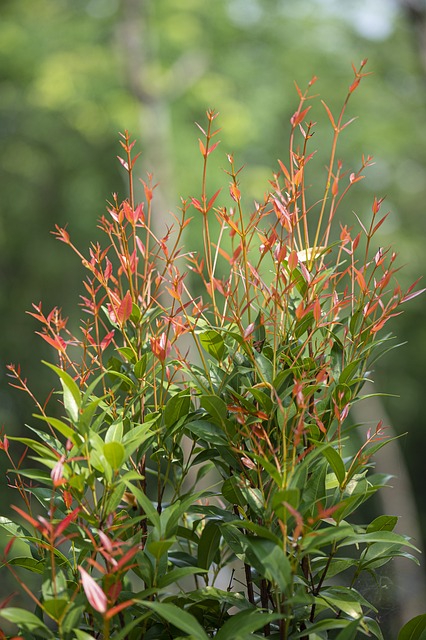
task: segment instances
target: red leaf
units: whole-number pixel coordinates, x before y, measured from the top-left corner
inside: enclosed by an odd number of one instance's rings
[[[216,193],[212,196],[207,205],[207,210],[208,212],[211,208],[216,199],[219,194],[221,190],[220,188]]]
[[[336,130],[336,125],[332,114],[327,104],[322,100],[321,101],[322,103],[327,112],[327,114],[329,118],[333,128],[334,129]]]
[[[356,278],[360,287],[362,292],[365,293],[368,291],[364,276],[363,275],[359,270],[354,267],[354,270],[356,274]]]
[[[18,507],[12,504],[11,507],[13,509],[18,513],[28,522],[36,529],[39,530],[41,526],[39,522],[37,521],[24,511]]]
[[[295,127],[303,121],[306,115],[310,109],[311,108],[310,106],[300,112],[298,110],[294,113],[290,120],[291,123],[293,127]]]
[[[230,194],[233,200],[237,202],[239,202],[241,197],[241,193],[238,187],[233,183],[231,183],[230,186]]]
[[[352,93],[358,86],[360,82],[360,78],[359,77],[355,79],[349,88],[349,93]]]
[[[145,197],[148,203],[153,199],[153,191],[144,181],[144,187]]]
[[[296,251],[294,249],[290,254],[288,260],[288,265],[291,271],[292,270],[293,271],[297,266],[299,262],[298,256]]]
[[[129,291],[127,291],[118,308],[116,314],[120,324],[125,324],[130,317],[132,310],[132,304],[133,304],[131,295]]]
[[[78,506],[68,515],[59,523],[55,530],[55,534],[58,538],[62,533],[68,526],[75,519],[82,508],[81,506]]]
[[[111,342],[114,336],[115,331],[113,330],[107,334],[103,339],[100,345],[101,351],[104,351]]]
[[[191,198],[192,205],[198,210],[201,212],[204,212],[203,206],[201,205],[200,201],[194,198]]]
[[[107,613],[105,617],[106,619],[110,619],[116,615],[118,613],[127,607],[133,604],[135,600],[128,600],[123,602],[122,602],[115,606],[110,609]]]
[[[220,143],[220,141],[217,142],[211,146],[208,150],[207,155],[210,155],[216,148]]]
[[[200,151],[203,157],[205,158],[206,156],[206,150],[204,145],[200,138],[199,141],[199,145]]]
[[[38,335],[39,335],[47,342],[57,350],[61,352],[61,353],[65,353],[66,349],[66,344],[64,340],[59,336],[55,336],[55,338],[53,338],[46,334],[44,334],[40,332],[34,332]]]
[[[82,585],[87,598],[91,606],[98,612],[104,614],[107,610],[107,598],[105,594],[101,588],[89,574],[80,566],[78,568],[81,575]]]

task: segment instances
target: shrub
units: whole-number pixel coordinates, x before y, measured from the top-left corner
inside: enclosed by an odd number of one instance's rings
[[[129,196],[122,201],[115,195],[100,223],[107,244],[92,243],[87,258],[74,246],[66,229],[56,228],[55,236],[73,249],[88,272],[81,301],[83,316],[79,332],[72,332],[57,307],[45,315],[40,303],[30,313],[41,323],[40,335],[57,352],[57,364],[45,363],[61,385],[45,404],[34,398],[18,366],[8,366],[13,385],[32,395],[38,411],[27,437],[3,437],[1,447],[10,460],[10,477],[22,503],[11,505],[18,519],[1,518],[1,527],[9,536],[3,562],[35,605],[31,612],[7,604],[0,610],[0,618],[16,623],[23,638],[143,639],[183,638],[232,640],[266,636],[282,639],[383,637],[372,606],[356,588],[362,572],[372,573],[397,555],[413,559],[410,539],[393,532],[398,517],[383,514],[366,525],[355,524],[354,515],[391,477],[375,473],[371,457],[388,441],[381,422],[359,440],[348,417],[350,407],[359,400],[373,362],[390,347],[387,321],[399,313],[401,304],[418,294],[413,286],[403,293],[395,278],[395,252],[376,246],[376,234],[386,218],[376,197],[369,220],[361,215],[356,231],[338,223],[337,214],[348,191],[361,180],[372,158],[363,158],[359,170],[346,174],[335,153],[348,101],[364,74],[363,60],[337,119],[323,102],[334,133],[322,197],[313,203],[306,183],[314,123],[307,121],[312,80],[292,117],[288,162],[280,162],[265,196],[246,216],[234,157],[228,155],[229,194],[207,192],[207,159],[217,146],[216,113],[209,110],[199,143],[203,164],[201,195],[185,201],[164,237],[157,237],[152,224],[154,189],[151,175],[144,184],[145,201],[136,204],[133,185],[136,156],[127,131],[120,140],[125,155],[119,159],[129,177]],[[182,249],[183,234],[196,222],[189,215],[201,218],[203,250],[199,253]],[[27,587],[25,571],[39,578],[39,590]],[[20,444],[26,452],[14,462]]]

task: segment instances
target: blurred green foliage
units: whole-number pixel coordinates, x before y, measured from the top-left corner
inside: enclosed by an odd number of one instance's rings
[[[381,3],[381,13],[368,2],[268,0],[185,0],[3,0],[0,10],[0,167],[1,193],[0,238],[1,315],[0,366],[3,373],[6,362],[20,362],[36,393],[46,392],[46,383],[40,374],[39,359],[49,356],[48,347],[33,335],[34,321],[23,313],[42,298],[46,310],[57,303],[67,315],[75,316],[82,275],[73,256],[48,233],[57,224],[68,224],[74,240],[83,248],[96,238],[96,221],[113,191],[125,192],[123,177],[116,157],[118,132],[129,128],[143,153],[140,172],[153,171],[163,193],[165,211],[179,206],[179,196],[198,195],[201,165],[194,121],[202,122],[205,110],[211,107],[220,111],[221,145],[215,155],[218,183],[224,181],[220,169],[226,166],[226,152],[233,152],[238,163],[247,165],[241,177],[252,198],[262,199],[269,176],[286,150],[290,118],[298,101],[293,82],[303,88],[313,75],[320,77],[316,86],[331,108],[342,100],[351,79],[351,66],[367,56],[372,77],[366,79],[350,105],[350,114],[359,118],[344,133],[339,153],[350,172],[360,166],[361,154],[372,154],[376,161],[350,203],[361,218],[369,212],[374,195],[385,196],[391,215],[380,236],[384,247],[394,242],[400,255],[402,285],[410,283],[425,271],[426,201],[426,83],[406,18],[393,3]],[[403,445],[426,532],[426,495],[423,491],[423,453],[426,441],[422,402],[426,356],[425,303],[420,297],[395,324],[398,339],[409,343],[386,359],[376,386],[402,397],[387,402],[396,430],[410,433]],[[9,432],[27,420],[32,409],[17,392],[9,389],[2,372],[0,394],[0,421]],[[312,170],[313,184],[326,178],[320,150],[331,141],[318,135],[314,142],[319,151]],[[326,113],[317,108],[311,115],[313,121],[326,121]],[[347,210],[345,223],[355,225],[353,213]],[[210,177],[212,193],[216,185],[214,172]]]

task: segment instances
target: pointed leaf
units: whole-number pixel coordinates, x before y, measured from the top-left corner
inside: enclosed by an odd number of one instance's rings
[[[280,619],[282,616],[279,614],[270,614],[257,611],[241,611],[230,618],[221,628],[215,637],[216,640],[246,640],[254,632],[263,627],[270,622]]]
[[[73,422],[77,422],[79,417],[79,412],[81,405],[81,392],[78,386],[71,376],[66,372],[53,364],[43,361],[43,363],[57,373],[61,381],[63,389],[63,398],[66,411]]]
[[[195,640],[209,640],[207,635],[196,618],[186,611],[173,604],[160,602],[155,602],[141,601],[142,605],[151,609],[167,621],[178,628],[180,630],[190,635]]]
[[[426,614],[422,614],[415,617],[405,624],[401,630],[398,636],[398,640],[426,640]]]
[[[125,458],[125,449],[122,443],[117,441],[112,441],[103,445],[103,453],[107,461],[114,470],[119,470]]]
[[[198,565],[204,569],[208,569],[212,563],[219,549],[221,534],[220,528],[217,522],[211,521],[206,524],[200,538],[198,545]]]

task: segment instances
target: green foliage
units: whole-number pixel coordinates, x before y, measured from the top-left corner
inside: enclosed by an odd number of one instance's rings
[[[127,131],[122,137],[120,162],[129,176],[129,198],[122,201],[115,195],[100,223],[107,245],[93,242],[86,259],[72,243],[68,231],[57,225],[55,235],[76,252],[87,272],[82,300],[84,314],[78,335],[73,335],[57,307],[45,316],[40,303],[31,314],[42,324],[41,336],[57,351],[58,364],[47,364],[61,385],[48,404],[38,403],[17,366],[7,367],[15,385],[32,396],[43,428],[29,426],[32,437],[3,438],[1,446],[8,457],[21,505],[13,505],[20,520],[1,518],[0,525],[9,538],[3,562],[34,603],[34,613],[7,606],[0,610],[0,618],[13,622],[28,639],[41,637],[84,640],[91,637],[182,638],[232,640],[267,636],[283,640],[314,638],[349,640],[360,635],[383,638],[378,623],[369,616],[377,611],[359,590],[359,580],[400,555],[413,561],[411,540],[393,531],[398,518],[387,514],[360,525],[355,516],[366,501],[385,485],[388,478],[372,473],[372,456],[387,441],[380,423],[353,452],[353,426],[347,421],[351,405],[360,400],[370,363],[381,354],[389,336],[382,331],[404,303],[418,294],[413,285],[404,292],[396,281],[395,254],[376,246],[375,234],[387,217],[380,214],[381,200],[374,198],[370,223],[359,221],[359,233],[339,225],[337,215],[346,194],[362,179],[371,159],[363,157],[359,169],[346,174],[336,154],[339,135],[346,127],[346,105],[364,75],[365,60],[357,70],[341,111],[336,115],[324,104],[332,129],[331,151],[321,200],[312,201],[307,190],[314,123],[308,120],[311,80],[292,116],[288,165],[280,161],[263,201],[250,205],[244,201],[233,157],[228,155],[229,190],[211,195],[207,179],[208,160],[217,147],[216,113],[209,110],[199,146],[203,161],[201,193],[182,203],[180,215],[161,238],[152,229],[154,184],[144,183],[145,201],[136,203],[133,189],[135,154]],[[190,215],[200,217],[204,252],[182,251],[182,233],[194,223]],[[16,463],[9,441],[24,445],[27,453]],[[33,591],[26,585],[25,572],[35,574],[39,587]],[[13,545],[19,543],[25,554],[12,556]],[[62,418],[50,416],[58,406]]]

